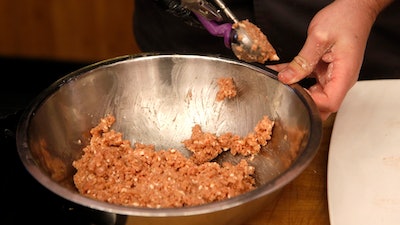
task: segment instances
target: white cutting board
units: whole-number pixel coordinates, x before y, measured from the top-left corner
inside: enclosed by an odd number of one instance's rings
[[[400,225],[400,79],[398,80],[382,80],[360,81],[350,90],[336,116],[333,128],[329,150],[327,182],[328,192],[328,202],[331,225]]]

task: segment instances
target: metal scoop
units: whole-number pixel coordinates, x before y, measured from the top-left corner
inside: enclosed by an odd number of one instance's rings
[[[262,33],[258,27],[247,20],[239,21],[229,8],[220,0],[213,0],[216,4],[233,23],[234,24],[228,23],[220,24],[222,16],[215,16],[220,13],[218,10],[210,6],[211,4],[203,0],[182,0],[182,4],[194,13],[202,24],[213,36],[224,37],[224,43],[227,48],[231,48],[236,57],[241,60],[248,62],[255,62],[264,63],[268,60],[272,60],[274,61],[279,60],[275,50],[269,42],[266,36]]]

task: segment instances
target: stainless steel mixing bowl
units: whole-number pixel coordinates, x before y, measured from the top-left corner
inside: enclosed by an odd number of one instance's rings
[[[309,95],[298,85],[284,85],[277,80],[274,72],[258,66],[215,56],[152,54],[139,54],[106,60],[83,68],[69,74],[57,81],[41,93],[24,112],[17,129],[17,149],[24,165],[34,178],[49,190],[66,199],[92,209],[118,216],[125,216],[128,224],[203,224],[228,225],[240,224],[253,216],[273,201],[281,189],[299,175],[311,161],[318,149],[322,134],[322,125],[317,109]],[[155,209],[122,206],[110,204],[85,197],[79,194],[74,186],[72,177],[75,171],[71,163],[81,156],[83,147],[89,143],[90,131],[107,114],[113,114],[117,119],[112,128],[123,133],[125,139],[155,145],[157,149],[174,147],[188,155],[182,144],[182,140],[189,138],[194,124],[200,124],[204,131],[220,134],[228,131],[243,136],[252,131],[258,121],[266,114],[275,121],[272,140],[250,163],[256,167],[256,189],[245,194],[222,201],[192,207]],[[229,76],[233,78],[238,90],[238,95],[234,99],[221,102],[216,102],[215,97],[218,90],[217,78]],[[240,157],[223,154],[217,161],[237,162]]]

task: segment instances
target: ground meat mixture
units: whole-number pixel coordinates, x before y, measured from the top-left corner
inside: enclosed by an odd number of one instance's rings
[[[228,132],[218,136],[214,134],[205,132],[202,131],[200,125],[195,125],[192,129],[192,134],[191,138],[183,141],[186,148],[193,152],[191,160],[197,164],[200,164],[211,160],[215,158],[224,151],[230,151],[232,155],[240,154],[246,156],[257,154],[260,151],[261,147],[266,145],[267,141],[271,139],[272,131],[274,124],[275,123],[266,116],[260,121],[258,123],[254,129],[254,132],[249,133],[246,137],[242,138],[239,136]]]
[[[230,99],[234,98],[237,94],[237,92],[235,84],[232,77],[221,77],[223,78],[219,78],[217,82],[218,84],[219,90],[216,96],[216,100],[218,101],[222,101],[226,98]]]
[[[257,26],[247,20],[243,20],[236,23],[231,27],[234,29],[243,28],[246,32],[250,39],[254,42],[251,47],[252,51],[255,51],[260,53],[258,56],[250,55],[244,50],[242,45],[232,45],[232,48],[235,52],[235,54],[238,58],[247,62],[255,62],[264,63],[269,60],[274,61],[280,60],[275,50],[267,38]],[[238,36],[238,41],[244,37]]]
[[[174,149],[162,150],[156,150],[154,145],[147,145],[136,142],[132,148],[130,141],[123,139],[123,134],[112,129],[112,125],[115,121],[115,117],[109,115],[101,119],[100,123],[90,131],[92,136],[89,145],[84,148],[82,157],[73,162],[73,166],[77,171],[73,177],[75,186],[81,194],[99,200],[120,205],[155,208],[164,208],[200,205],[233,197],[249,191],[255,188],[255,181],[253,177],[256,168],[250,166],[244,158],[236,165],[226,162],[221,165],[211,161],[224,151],[230,151],[232,155],[240,154],[247,156],[257,154],[260,150],[271,138],[274,122],[266,116],[260,120],[252,132],[243,138],[228,132],[218,136],[211,133],[203,132],[200,125],[196,124],[192,129],[191,139],[181,141],[185,147],[193,153],[188,159],[179,151]],[[236,94],[236,89],[232,78],[220,78],[218,82],[220,89],[217,99],[233,98]]]

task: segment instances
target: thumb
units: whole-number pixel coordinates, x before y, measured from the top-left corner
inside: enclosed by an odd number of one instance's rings
[[[278,79],[284,83],[288,84],[292,84],[297,82],[310,75],[314,70],[317,64],[325,53],[329,47],[326,42],[314,40],[313,36],[309,36],[306,41],[303,47],[299,53],[288,65],[288,66],[281,70],[278,74]]]

